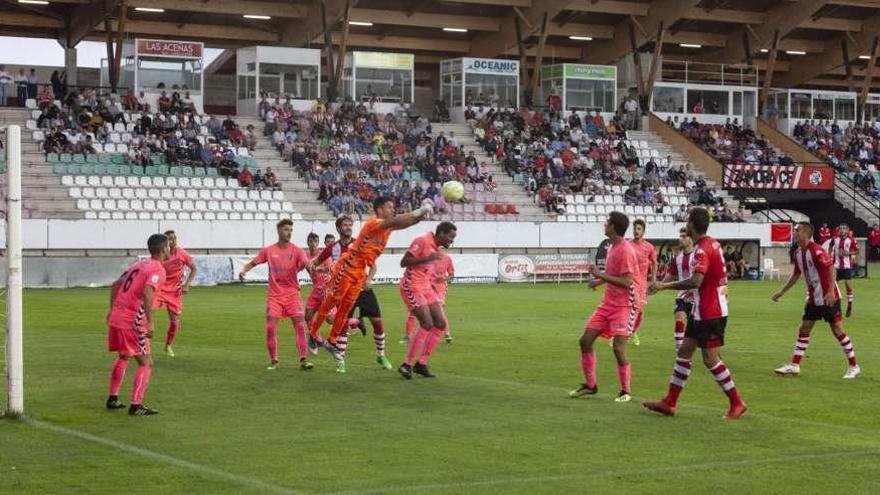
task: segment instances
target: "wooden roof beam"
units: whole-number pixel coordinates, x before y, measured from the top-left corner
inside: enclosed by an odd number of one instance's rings
[[[392,11],[373,9],[353,8],[351,12],[351,21],[403,26],[438,28],[451,27],[463,28],[473,31],[481,31],[496,32],[500,30],[501,19],[475,16],[421,13],[417,12],[410,15],[403,11]]]
[[[322,33],[322,24],[324,20],[321,8],[326,9],[328,26],[336,25],[343,17],[347,8],[356,6],[358,0],[321,0],[317,2],[313,2],[309,7],[308,13],[305,19],[297,19],[286,22],[281,33],[281,45],[299,47],[309,45],[313,37]]]
[[[265,15],[280,18],[303,18],[309,15],[309,8],[305,5],[300,5],[287,2],[272,2],[253,0],[212,0],[208,1],[198,0],[130,0],[126,3],[131,7],[147,7],[178,11],[219,14],[240,15],[250,14],[257,15]]]
[[[470,55],[477,57],[494,57],[501,53],[505,53],[511,48],[516,49],[519,42],[513,17],[516,13],[512,12],[507,16],[501,19],[501,30],[496,33],[484,33],[473,38]],[[554,18],[565,9],[571,0],[542,0],[522,12],[526,20],[525,24],[529,24],[535,27],[540,27],[545,14],[550,20]]]

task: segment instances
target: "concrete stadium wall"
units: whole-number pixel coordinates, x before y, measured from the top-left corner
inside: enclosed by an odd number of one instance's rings
[[[217,250],[250,250],[275,242],[275,221],[157,221],[28,219],[23,221],[23,250],[141,250],[145,248],[146,238],[153,233],[173,229],[177,231],[182,245],[192,249]],[[565,248],[580,249],[598,246],[604,238],[602,223],[540,222],[460,222],[456,247],[497,249],[512,248]],[[710,233],[719,239],[734,240],[756,240],[763,247],[773,246],[770,240],[770,224],[746,223],[718,223],[711,226]],[[294,223],[294,242],[304,246],[309,232],[315,232],[322,236],[327,233],[336,233],[332,222],[304,221]],[[406,248],[416,236],[434,229],[438,222],[424,222],[406,230],[395,232],[389,242],[389,248]],[[648,226],[648,236],[653,239],[677,240],[680,224],[660,223]],[[0,248],[6,248],[5,223],[1,222]]]

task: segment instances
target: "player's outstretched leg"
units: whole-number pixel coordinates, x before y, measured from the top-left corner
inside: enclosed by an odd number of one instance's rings
[[[354,306],[358,297],[361,287],[357,284],[350,284],[341,298],[340,302],[336,307],[336,313],[330,333],[325,343],[325,347],[331,354],[336,361],[336,372],[342,374],[346,373],[345,356],[348,341],[347,332],[348,314]]]
[[[270,363],[267,367],[267,370],[275,370],[278,364],[277,353],[277,319],[272,317],[267,317],[266,324],[266,343],[267,349],[270,359]]]
[[[124,356],[120,354],[115,361],[111,372],[110,379],[109,394],[106,403],[106,408],[110,410],[115,410],[124,408],[126,406],[118,401],[118,394],[124,379],[128,363],[128,357]]]
[[[845,379],[853,379],[860,375],[860,368],[856,359],[853,345],[849,337],[844,331],[838,320],[832,327],[832,331],[834,334],[844,352],[848,362],[848,367],[843,377]]]
[[[648,409],[669,416],[674,416],[676,413],[677,402],[681,393],[691,373],[692,363],[691,359],[697,345],[696,341],[686,337],[679,349],[671,376],[667,393],[660,401],[654,401],[644,402],[643,406]]]
[[[686,317],[685,313],[677,312],[675,316],[674,338],[675,348],[677,350],[681,347],[684,337],[686,325]]]
[[[810,342],[811,330],[813,325],[813,321],[804,321],[799,329],[798,335],[792,355],[791,362],[784,365],[774,370],[777,375],[784,376],[798,376],[800,372],[800,363],[808,348]]]
[[[747,407],[740,397],[734,383],[732,375],[726,365],[720,358],[720,348],[703,349],[703,361],[705,365],[713,375],[714,379],[718,384],[729,400],[729,411],[723,418],[731,420],[736,419],[746,412]]]
[[[139,366],[136,371],[133,384],[129,414],[135,416],[158,415],[158,411],[150,408],[143,405],[143,399],[149,386],[152,370],[152,360],[149,354],[144,356],[135,356]]]
[[[596,381],[596,355],[592,345],[601,333],[597,330],[585,329],[579,341],[581,353],[581,366],[584,378],[584,382],[576,389],[571,391],[568,396],[575,398],[587,395],[595,395],[598,391],[598,387]]]
[[[422,353],[429,340],[434,323],[430,312],[427,306],[421,306],[413,308],[412,312],[418,320],[420,327],[411,340],[408,349],[404,362],[399,366],[398,371],[404,378],[411,379],[415,370],[413,366]]]

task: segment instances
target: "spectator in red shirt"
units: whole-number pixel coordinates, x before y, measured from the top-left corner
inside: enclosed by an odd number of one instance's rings
[[[253,175],[250,171],[246,165],[240,173],[238,178],[240,186],[250,189],[254,188],[254,179]]]
[[[872,260],[876,260],[880,259],[880,225],[874,224],[869,234],[869,252]]]

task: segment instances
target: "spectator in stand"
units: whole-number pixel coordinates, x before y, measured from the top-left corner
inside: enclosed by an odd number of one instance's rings
[[[734,217],[734,221],[737,222],[741,223],[746,221],[746,217],[747,213],[744,206],[743,205],[739,205],[735,213]]]
[[[0,106],[7,106],[7,90],[9,86],[14,80],[12,76],[5,70],[5,65],[0,64]]]
[[[15,78],[15,81],[17,93],[17,98],[18,106],[25,106],[25,103],[28,97],[28,78],[25,73],[24,69],[20,69],[18,74]]]
[[[247,166],[244,166],[238,177],[239,184],[241,187],[245,187],[249,190],[255,188],[255,180],[253,175]]]
[[[548,107],[551,119],[556,119],[561,114],[562,108],[562,100],[557,91],[554,88],[548,96],[546,102]]]
[[[50,82],[52,91],[54,95],[57,95],[59,99],[62,99],[64,93],[62,76],[58,70],[54,70],[50,77]]]
[[[676,222],[686,222],[688,218],[689,213],[686,206],[682,204],[679,209],[674,213],[674,218]]]
[[[727,273],[730,274],[730,278],[744,278],[745,274],[748,269],[748,267],[741,253],[735,249],[733,245],[727,245],[724,254],[724,258],[727,268]]]
[[[172,102],[170,97],[167,95],[166,91],[162,91],[158,100],[157,105],[158,103],[158,108],[160,112],[169,112],[171,109]]]
[[[271,167],[267,167],[265,174],[263,174],[263,183],[265,188],[274,191],[281,189],[280,185],[275,174],[272,170]]]
[[[880,225],[874,224],[870,232],[869,233],[868,240],[870,259],[874,261],[880,260]]]
[[[35,68],[31,68],[27,76],[27,98],[33,99],[37,98],[38,80]],[[59,92],[58,92],[59,96],[61,94],[60,90]]]

